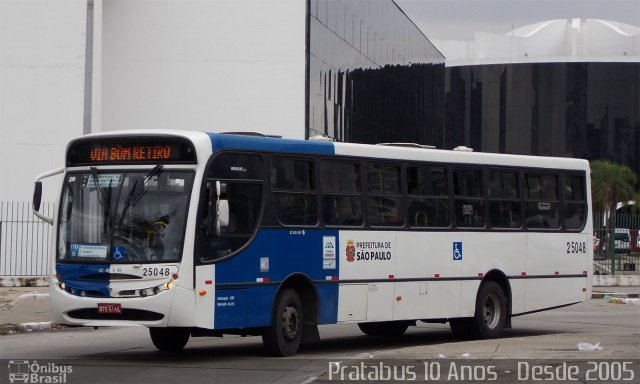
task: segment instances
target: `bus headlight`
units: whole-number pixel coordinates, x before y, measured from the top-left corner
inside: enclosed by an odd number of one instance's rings
[[[140,289],[139,294],[142,297],[144,297],[156,295],[163,291],[173,288],[174,284],[175,283],[171,280],[168,281],[160,285],[153,287],[144,289]]]
[[[59,285],[59,286],[61,290],[65,290],[66,285],[65,284],[64,282],[60,282]]]

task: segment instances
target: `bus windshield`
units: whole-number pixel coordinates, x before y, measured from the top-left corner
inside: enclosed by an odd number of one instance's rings
[[[91,171],[69,173],[64,182],[59,222],[58,260],[77,261],[84,263],[137,263],[178,261],[181,256],[188,203],[193,181],[193,172],[165,170],[159,165],[151,170],[119,171],[99,171],[93,167]]]

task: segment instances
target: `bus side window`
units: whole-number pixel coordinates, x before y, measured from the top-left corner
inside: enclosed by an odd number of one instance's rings
[[[317,196],[315,182],[315,169],[314,164],[311,160],[274,156],[271,161],[270,178],[272,193],[272,205],[277,218],[282,225],[290,225],[313,226],[318,222]]]
[[[560,204],[558,192],[558,175],[526,173],[525,176],[525,224],[528,229],[559,229],[561,224],[560,219]]]
[[[320,167],[321,171],[321,183],[323,215],[323,221],[325,225],[334,226],[361,226],[363,223],[363,209],[362,192],[360,172],[360,167],[359,163],[336,160],[323,160]]]
[[[263,196],[263,158],[258,154],[229,152],[216,155],[208,169],[208,179],[205,189],[202,204],[200,208],[199,229],[197,238],[198,256],[201,261],[211,261],[231,254],[242,248],[252,237],[258,225],[261,215]],[[228,212],[228,216],[221,217],[218,231],[218,219],[215,214],[217,209]],[[220,183],[219,198],[216,187],[216,183]]]
[[[494,228],[510,228],[515,229],[521,227],[521,206],[519,188],[519,173],[511,171],[489,171],[488,195],[489,199],[490,224]]]
[[[450,226],[449,202],[448,193],[448,176],[447,169],[442,166],[411,166],[407,167],[408,201],[408,219],[410,227],[419,228],[425,227],[440,228],[445,228]]]
[[[580,230],[584,225],[586,217],[585,212],[585,186],[584,176],[580,175],[564,175],[563,179],[564,195],[564,227],[568,230]]]
[[[457,169],[453,171],[455,206],[456,227],[466,227],[481,228],[485,226],[485,221],[483,189],[483,171],[480,169]]]
[[[400,167],[395,165],[368,163],[367,167],[367,220],[370,226],[404,226],[404,210],[402,204],[402,194],[400,174]]]

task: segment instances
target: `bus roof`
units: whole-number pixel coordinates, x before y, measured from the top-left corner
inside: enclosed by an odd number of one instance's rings
[[[203,141],[208,141],[212,152],[224,149],[232,149],[257,150],[270,152],[298,154],[335,155],[394,160],[421,161],[486,165],[501,165],[536,168],[589,170],[589,164],[587,160],[571,158],[535,156],[459,151],[415,147],[346,143],[315,140],[307,140],[266,137],[251,135],[216,133],[207,133],[199,131],[173,130],[129,130],[105,132],[84,136],[76,140],[87,140],[112,136],[176,136],[186,138],[194,142],[197,148],[204,149]]]

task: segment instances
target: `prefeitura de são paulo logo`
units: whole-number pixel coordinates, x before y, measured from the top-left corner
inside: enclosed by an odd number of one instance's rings
[[[347,241],[346,252],[346,257],[348,262],[353,262],[355,259],[356,251],[353,240],[349,240]]]

